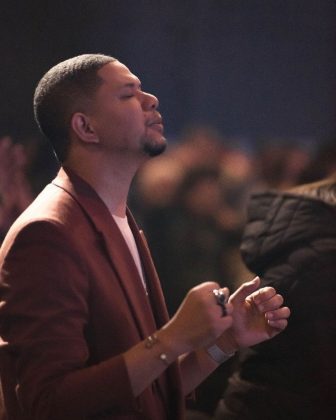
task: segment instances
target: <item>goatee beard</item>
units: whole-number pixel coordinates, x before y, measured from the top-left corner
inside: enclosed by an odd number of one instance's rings
[[[167,142],[165,141],[158,143],[148,143],[150,142],[145,143],[143,149],[146,154],[151,157],[154,157],[159,155],[163,153],[165,150],[167,146]]]

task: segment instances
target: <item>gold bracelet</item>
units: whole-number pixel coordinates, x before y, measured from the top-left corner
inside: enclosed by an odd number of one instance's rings
[[[149,336],[148,336],[145,341],[145,347],[148,349],[150,349],[154,347],[159,341],[156,335],[157,334],[153,334]],[[169,362],[166,353],[163,352],[159,354],[159,359],[167,366],[169,366],[170,363]]]

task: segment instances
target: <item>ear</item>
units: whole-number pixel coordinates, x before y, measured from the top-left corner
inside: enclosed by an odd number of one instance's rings
[[[80,140],[86,143],[99,143],[99,139],[90,121],[90,118],[83,113],[77,112],[72,115],[71,122],[71,126],[72,130],[76,133]]]

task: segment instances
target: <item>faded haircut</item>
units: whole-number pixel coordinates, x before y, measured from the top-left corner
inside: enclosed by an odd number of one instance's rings
[[[41,79],[36,88],[34,96],[34,112],[36,121],[41,131],[50,141],[57,159],[62,163],[66,159],[69,145],[69,132],[71,117],[76,112],[85,112],[98,88],[102,84],[102,79],[96,74],[104,65],[117,60],[113,57],[101,54],[83,54],[64,61],[51,68]]]

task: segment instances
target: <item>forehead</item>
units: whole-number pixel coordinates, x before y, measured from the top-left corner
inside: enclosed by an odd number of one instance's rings
[[[133,74],[125,65],[118,61],[114,61],[109,63],[105,65],[98,71],[98,75],[103,79],[105,83],[116,88],[120,88],[126,85],[130,84],[134,84],[139,85],[140,81],[138,77]]]

